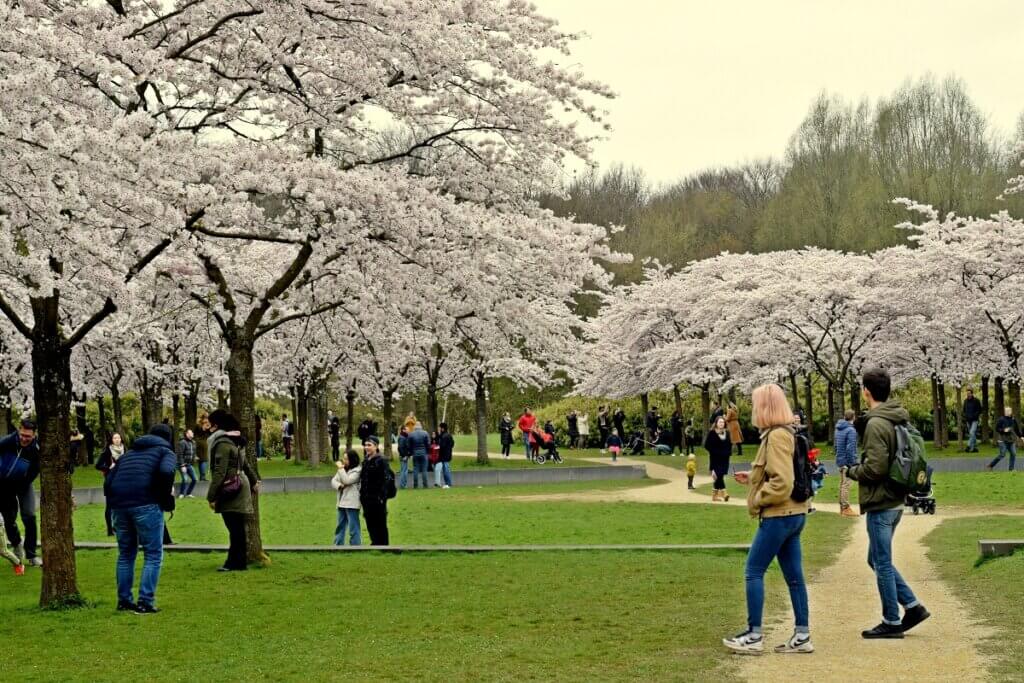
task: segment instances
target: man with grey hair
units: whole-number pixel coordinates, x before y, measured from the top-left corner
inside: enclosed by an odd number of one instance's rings
[[[407,447],[413,458],[414,471],[413,476],[413,487],[418,489],[420,480],[424,488],[428,488],[427,479],[427,466],[432,437],[423,429],[421,422],[417,421],[412,432],[408,436]]]

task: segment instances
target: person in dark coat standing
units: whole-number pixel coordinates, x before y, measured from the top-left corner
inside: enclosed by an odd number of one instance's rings
[[[179,486],[179,498],[191,497],[196,485],[197,479],[194,467],[196,459],[196,447],[192,430],[187,429],[178,443],[176,450],[177,466],[181,474],[181,482]]]
[[[208,440],[211,471],[211,479],[207,497],[211,510],[220,515],[229,535],[229,549],[225,563],[218,571],[243,571],[247,569],[247,517],[253,514],[252,493],[259,490],[260,478],[258,470],[251,467],[246,456],[245,447],[247,442],[241,433],[241,426],[235,417],[223,410],[216,410],[208,416],[212,432]],[[235,492],[226,489],[237,478],[239,484]]]
[[[647,440],[651,442],[655,441],[660,431],[660,417],[657,407],[652,407],[646,416],[645,425],[648,433]]]
[[[725,480],[729,467],[729,462],[732,451],[732,444],[724,416],[719,416],[712,428],[707,434],[703,445],[710,455],[710,468],[714,476],[714,488],[712,500],[717,501],[721,500],[728,501],[729,495],[726,489]]]
[[[442,489],[447,489],[451,488],[452,481],[451,472],[451,463],[453,455],[454,445],[454,438],[448,430],[448,424],[443,422],[439,426],[437,441],[439,448],[438,461],[435,465],[435,486],[441,486],[443,481]]]
[[[340,457],[340,421],[337,415],[334,414],[333,411],[328,411],[328,429],[332,453],[332,461],[338,461]]]
[[[968,387],[962,409],[962,416],[968,427],[968,443],[966,452],[971,453],[977,453],[977,437],[980,419],[983,411],[982,403],[974,395],[973,389]]]
[[[724,416],[725,412],[718,402],[713,402],[711,406],[711,411],[709,421],[709,425],[714,426],[718,418]]]
[[[114,431],[110,436],[110,442],[101,454],[94,468],[99,471],[104,475],[104,481],[124,453],[125,449],[121,435]],[[105,504],[105,510],[104,514],[107,530],[107,536],[113,537],[116,534],[113,527],[111,510],[108,500]]]
[[[498,425],[499,428],[500,440],[502,448],[502,454],[506,459],[510,457],[511,447],[514,441],[513,430],[515,426],[508,412],[505,412]]]
[[[572,449],[576,447],[579,436],[578,421],[577,411],[573,410],[566,417],[567,430],[569,441],[569,448]]]
[[[680,454],[684,454],[685,449],[684,434],[684,422],[680,411],[677,410],[673,412],[670,421],[670,430],[672,438],[672,454],[678,446]]]
[[[155,606],[155,595],[162,565],[164,538],[164,511],[174,509],[173,487],[176,469],[176,457],[171,449],[172,431],[168,425],[159,424],[152,427],[147,435],[138,438],[108,473],[104,485],[107,501],[111,508],[118,546],[117,575],[118,611],[133,611],[140,614],[151,614],[159,611]],[[144,562],[140,581],[137,604],[133,598],[135,561],[140,546],[143,550]]]
[[[372,545],[385,546],[389,545],[389,533],[387,523],[387,507],[389,480],[395,479],[388,464],[380,455],[378,437],[370,435],[364,442],[364,459],[360,479],[360,500],[367,529]]]
[[[611,433],[611,418],[608,412],[607,407],[602,405],[598,407],[597,420],[597,426],[599,433],[601,448],[601,453],[604,453],[608,439]]]
[[[626,417],[624,411],[620,408],[617,407],[613,413],[612,420],[614,427],[620,438],[624,438],[626,433],[624,425]]]

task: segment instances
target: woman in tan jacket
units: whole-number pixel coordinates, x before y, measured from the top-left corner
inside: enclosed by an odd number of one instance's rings
[[[722,640],[725,646],[739,654],[763,654],[762,620],[764,597],[764,575],[772,560],[777,558],[788,586],[795,617],[795,632],[787,642],[773,649],[778,653],[810,653],[815,651],[810,639],[807,591],[802,569],[801,533],[804,527],[808,509],[808,503],[794,501],[791,497],[794,485],[794,434],[791,427],[793,416],[783,391],[777,384],[759,386],[753,393],[752,422],[761,430],[761,442],[750,472],[738,472],[735,476],[737,483],[750,485],[746,503],[751,516],[759,520],[759,525],[748,555],[745,572],[748,619],[748,628],[738,635]]]
[[[731,444],[735,447],[737,456],[742,455],[742,450],[743,436],[739,420],[739,416],[737,407],[734,403],[730,403],[726,413],[725,418],[730,437]]]

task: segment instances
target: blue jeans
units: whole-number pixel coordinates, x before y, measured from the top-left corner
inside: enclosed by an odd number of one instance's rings
[[[409,462],[409,457],[400,458],[399,488],[406,489],[408,484]]]
[[[968,449],[971,450],[975,449],[977,445],[977,434],[979,426],[979,422],[976,420],[969,423],[968,437]]]
[[[181,482],[179,488],[179,495],[191,495],[196,485],[197,479],[193,465],[189,464],[184,466],[179,470],[181,473]],[[186,476],[191,481],[186,485]]]
[[[1005,442],[1001,440],[998,443],[999,451],[998,456],[989,463],[989,468],[994,468],[1005,456],[1008,450],[1009,454],[1009,470],[1011,471],[1015,470],[1016,449],[1016,442]]]
[[[335,533],[334,544],[338,546],[344,545],[345,534],[347,527],[349,532],[349,545],[356,546],[361,545],[361,531],[359,517],[359,510],[352,508],[337,508],[337,524]]]
[[[776,556],[788,586],[795,618],[795,631],[802,633],[809,633],[809,609],[807,591],[802,568],[802,552],[800,538],[807,516],[801,514],[792,516],[762,518],[747,558],[745,572],[748,625],[751,629],[760,629],[762,625],[764,597],[764,574]]]
[[[525,451],[526,458],[529,460],[532,454],[532,450],[529,438],[529,433],[524,431],[523,436],[523,440]]]
[[[152,504],[132,508],[112,509],[112,517],[118,544],[118,556],[116,573],[118,597],[119,601],[133,602],[133,591],[135,563],[139,547],[143,549],[144,559],[138,595],[140,604],[153,605],[162,563],[163,551],[164,519],[163,512],[157,504]]]
[[[206,480],[208,462],[204,461],[199,461],[199,473],[201,482]]]
[[[443,477],[444,485],[451,486],[451,462],[437,462],[434,467],[435,481],[435,486],[441,486]]]
[[[255,451],[256,449],[256,458],[264,458],[264,448],[262,438],[256,441]]]
[[[892,558],[892,543],[894,532],[901,519],[903,512],[901,507],[893,509],[867,512],[866,517],[869,546],[868,563],[875,573],[882,604],[883,620],[886,624],[895,625],[901,624],[899,606],[909,609],[919,604],[916,597],[894,566]]]
[[[427,456],[418,456],[414,455],[413,458],[414,471],[413,476],[413,484],[414,488],[418,487],[420,479],[422,480],[422,485],[424,488],[428,488],[427,479]]]

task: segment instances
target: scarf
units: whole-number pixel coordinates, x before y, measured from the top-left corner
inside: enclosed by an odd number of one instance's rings
[[[123,444],[118,447],[111,444],[109,447],[110,452],[112,461],[115,462],[122,456],[125,451],[125,448]]]

